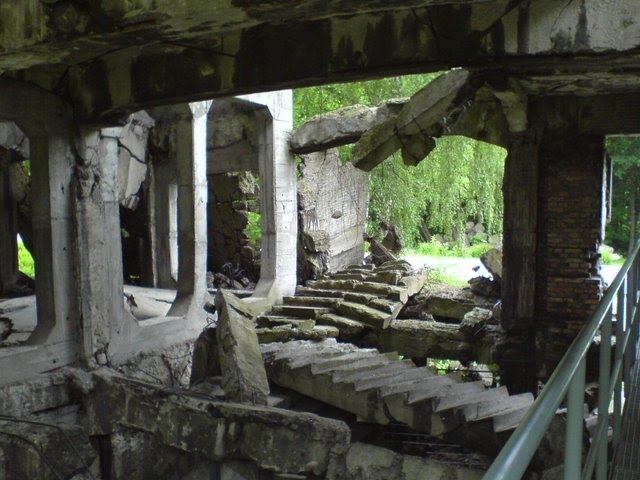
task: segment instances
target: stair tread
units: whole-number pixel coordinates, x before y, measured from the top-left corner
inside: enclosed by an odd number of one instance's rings
[[[482,382],[478,381],[479,382],[470,382],[453,385],[445,395],[434,399],[433,403],[434,411],[439,412],[458,407],[474,402],[474,399],[484,398],[487,396],[491,396]]]
[[[493,431],[498,433],[515,429],[520,423],[531,408],[531,404],[527,406],[521,406],[492,417]]]
[[[353,383],[355,392],[363,391],[371,388],[355,388],[360,383],[375,380],[379,380],[383,378],[389,378],[397,375],[407,370],[414,369],[414,365],[412,361],[407,359],[408,360],[395,361],[377,368],[371,369],[367,372],[356,372],[348,376],[341,376],[340,383]]]
[[[437,376],[427,367],[419,367],[417,368],[409,368],[401,371],[401,372],[394,376],[393,381],[396,383],[402,383],[416,379]],[[371,388],[377,388],[387,383],[382,375],[377,377],[366,378],[356,383],[355,386],[356,391],[365,390]]]
[[[413,391],[425,391],[429,389],[433,389],[437,391],[438,387],[443,387],[450,383],[444,376],[435,376],[419,377],[399,382],[394,383],[380,387],[380,391],[383,398],[393,394],[406,393]]]

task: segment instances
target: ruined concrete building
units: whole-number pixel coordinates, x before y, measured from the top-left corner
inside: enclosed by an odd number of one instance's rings
[[[153,0],[25,0],[0,3],[0,318],[0,479],[274,479],[481,478],[486,461],[450,461],[456,454],[426,455],[395,448],[389,434],[413,435],[492,456],[527,410],[539,380],[544,382],[601,297],[598,249],[602,241],[610,168],[603,154],[604,136],[640,132],[640,4],[635,0],[349,0],[227,0],[218,2]],[[421,287],[425,277],[397,261],[378,266],[351,265],[362,253],[362,210],[344,208],[325,190],[303,189],[298,203],[295,153],[309,155],[306,174],[317,179],[332,147],[355,142],[352,165],[367,172],[399,149],[408,165],[421,161],[443,135],[463,135],[502,146],[508,151],[504,182],[504,244],[500,360],[508,390],[435,375],[411,361],[428,356],[446,341],[457,342],[466,357],[492,352],[495,336],[485,335],[481,349],[469,339],[474,327],[439,327],[439,338],[422,341],[412,324],[395,322],[401,308]],[[410,73],[449,70],[406,102],[339,115],[292,136],[292,87]],[[260,267],[254,294],[242,300],[221,292],[214,303],[207,285],[207,270],[251,268],[255,258],[243,232],[251,209],[261,213]],[[318,268],[333,272],[296,289],[299,224]],[[35,303],[27,297],[12,297],[32,287],[17,268],[17,232],[36,257]],[[342,238],[331,232],[319,212],[349,226]],[[363,182],[364,175],[351,170],[342,187]],[[207,214],[225,229],[212,235]],[[411,353],[389,352],[409,343]],[[201,382],[186,389],[194,374]]]

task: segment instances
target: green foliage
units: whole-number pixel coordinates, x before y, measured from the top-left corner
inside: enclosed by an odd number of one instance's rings
[[[640,177],[640,137],[634,136],[614,136],[606,138],[606,148],[612,160],[612,200],[611,221],[606,229],[605,241],[617,251],[627,251],[630,239],[636,237],[636,226],[633,220],[637,215],[635,206],[638,202],[638,185]]]
[[[430,267],[428,273],[428,278],[427,282],[433,285],[442,284],[446,284],[458,287],[463,287],[467,286],[467,281],[458,278],[452,275],[448,275],[443,268],[439,267]]]
[[[261,236],[260,213],[248,211],[248,223],[245,232],[249,238],[251,244],[255,245],[259,245]]]
[[[35,267],[33,258],[31,254],[27,248],[26,248],[20,239],[18,242],[18,266],[20,271],[25,274],[35,279]]]
[[[502,229],[502,181],[506,152],[499,147],[463,137],[452,137],[437,138],[437,145],[433,152],[416,167],[405,167],[398,153],[374,169],[369,176],[369,234],[374,235],[381,222],[395,225],[399,228],[407,245],[414,245],[420,240],[419,227],[423,220],[433,233],[453,234],[460,241],[464,232],[464,223],[471,220],[485,224],[489,233],[500,233]],[[295,90],[294,95],[294,124],[297,126],[315,115],[354,104],[374,105],[386,99],[411,96],[441,73],[388,78],[373,81],[330,85]],[[348,160],[350,147],[341,147],[340,154],[342,161]]]

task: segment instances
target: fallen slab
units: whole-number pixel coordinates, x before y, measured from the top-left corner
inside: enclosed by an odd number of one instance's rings
[[[450,71],[434,80],[413,95],[397,116],[369,130],[355,145],[352,151],[352,162],[358,168],[369,171],[382,162],[403,146],[413,136],[419,136],[428,148],[422,148],[414,142],[404,150],[410,162],[416,164],[416,153],[424,158],[435,145],[431,137],[440,136],[447,132],[448,126],[453,124],[469,100],[472,100],[477,89],[471,85],[469,72],[462,69]]]
[[[220,356],[220,368],[222,372],[222,387],[227,395],[232,399],[239,402],[249,402],[255,404],[266,404],[269,393],[269,387],[266,373],[259,348],[259,344],[253,321],[242,314],[235,307],[242,308],[241,301],[229,293],[220,290],[216,298],[216,305],[219,315],[218,325],[216,329],[218,349]]]
[[[182,390],[168,390],[148,383],[126,378],[110,370],[104,369],[94,373],[95,388],[84,398],[87,422],[91,429],[90,435],[109,435],[122,428],[151,433],[162,445],[195,454],[211,461],[249,460],[261,468],[275,472],[310,474],[322,476],[335,467],[334,463],[345,455],[350,441],[350,429],[342,422],[307,413],[289,411],[272,407],[214,401],[209,397]]]
[[[360,139],[364,133],[379,124],[398,114],[408,99],[388,100],[377,107],[368,107],[364,105],[355,105],[315,116],[303,124],[292,133],[290,141],[290,151],[297,154],[307,154],[353,143]]]

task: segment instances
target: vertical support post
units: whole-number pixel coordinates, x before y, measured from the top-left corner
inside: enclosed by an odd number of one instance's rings
[[[573,480],[581,478],[582,441],[584,418],[584,392],[586,368],[586,360],[583,358],[580,362],[576,371],[568,387],[568,413],[565,446],[565,457],[564,480]]]
[[[624,366],[623,361],[623,353],[622,348],[624,336],[626,317],[626,294],[627,284],[626,277],[623,281],[617,294],[616,333],[616,345],[614,361],[615,365],[622,365],[616,377],[611,380],[615,382],[614,395],[614,414],[613,437],[613,446],[616,447],[621,437],[622,419],[622,386],[623,370]]]
[[[18,270],[18,256],[16,236],[17,236],[16,211],[16,205],[11,195],[10,178],[9,172],[10,166],[10,159],[8,155],[4,155],[0,151],[0,294],[15,282]]]
[[[634,276],[635,278],[635,268],[631,267],[627,273],[626,278],[627,289],[626,302],[625,333],[628,337],[626,348],[624,352],[623,379],[625,387],[625,398],[629,396],[630,376],[633,362],[632,351],[633,351],[632,344],[634,340],[633,330],[634,322],[634,307],[636,294]]]
[[[109,128],[98,131],[87,130],[81,133],[76,142],[80,162],[76,169],[76,179],[74,191],[75,211],[77,228],[76,233],[78,290],[77,294],[81,315],[81,359],[89,366],[105,361],[108,347],[113,337],[121,333],[124,327],[122,254],[120,234],[120,221],[117,180],[118,162],[118,140],[122,128]]]
[[[38,193],[32,197],[32,217],[34,240],[34,253],[36,273],[36,288],[38,323],[34,332],[29,339],[29,343],[36,344],[69,340],[73,337],[76,330],[72,323],[76,316],[76,295],[74,291],[73,224],[70,213],[72,209],[71,201],[72,175],[75,159],[70,141],[70,131],[30,135],[30,148],[32,172],[32,191]]]
[[[176,127],[176,158],[178,166],[178,279],[176,300],[167,315],[173,316],[187,315],[193,304],[192,300],[204,302],[206,291],[207,225],[207,179],[206,175],[207,155],[206,145],[207,131],[207,114],[212,103],[211,101],[189,103],[188,112],[184,111],[187,106],[173,107],[181,110]]]
[[[601,335],[599,367],[599,386],[598,409],[598,431],[600,431],[602,423],[604,424],[602,438],[598,438],[599,444],[597,455],[596,474],[596,480],[606,480],[607,476],[608,460],[608,444],[607,439],[608,431],[609,405],[610,401],[609,396],[611,365],[611,344],[612,322],[612,307],[610,306],[604,319],[601,326]]]
[[[292,93],[288,90],[263,94],[258,94],[239,97],[251,102],[266,105],[269,112],[263,112],[264,126],[261,136],[259,165],[261,184],[261,204],[262,249],[260,278],[250,302],[262,302],[275,303],[284,296],[293,294],[296,286],[297,264],[297,223],[296,164],[289,150],[288,139],[293,124]]]

